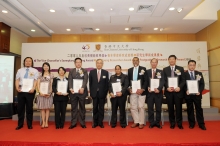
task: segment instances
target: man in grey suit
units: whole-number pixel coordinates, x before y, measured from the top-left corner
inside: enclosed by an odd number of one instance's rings
[[[85,99],[88,95],[87,86],[88,78],[88,74],[86,69],[82,68],[82,59],[80,58],[75,58],[75,66],[76,68],[71,69],[69,73],[68,79],[69,85],[70,94],[71,106],[71,124],[69,128],[70,129],[74,129],[72,128],[76,127],[77,119],[77,114],[78,104],[79,106],[79,121],[81,125],[82,128],[86,128],[85,121],[85,112],[86,114],[85,105]],[[82,86],[78,91],[74,91],[73,88],[73,79],[79,79],[83,80]]]

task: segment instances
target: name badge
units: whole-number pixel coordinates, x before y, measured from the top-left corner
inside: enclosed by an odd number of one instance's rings
[[[120,79],[115,80],[118,82],[119,82],[122,80]]]
[[[106,76],[103,76],[103,78],[106,78]]]

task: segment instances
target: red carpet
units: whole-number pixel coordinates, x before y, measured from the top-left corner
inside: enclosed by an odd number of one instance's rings
[[[94,129],[91,127],[91,123],[87,123],[87,129],[82,129],[79,125],[75,128],[71,130],[68,129],[70,123],[68,121],[63,129],[55,129],[54,122],[49,123],[49,128],[45,129],[40,128],[39,122],[33,122],[33,130],[28,130],[26,125],[20,130],[15,130],[17,125],[17,121],[7,120],[0,120],[0,146],[4,145],[15,146],[19,146],[23,145],[27,146],[34,145],[32,146],[44,145],[59,146],[63,145],[67,146],[71,145],[90,146],[96,145],[97,146],[120,145],[128,146],[126,145],[145,146],[151,145],[156,146],[174,146],[178,145],[187,146],[187,145],[194,146],[220,146],[220,121],[210,121],[206,122],[207,131],[203,131],[196,126],[193,130],[188,128],[188,123],[186,122],[183,123],[184,129],[182,130],[178,129],[177,127],[173,130],[169,128],[169,123],[166,122],[162,130],[157,128],[149,129],[148,126],[150,125],[145,126],[144,129],[130,128],[131,122],[127,128],[123,129],[119,126],[112,128],[105,123],[105,129],[98,127]]]

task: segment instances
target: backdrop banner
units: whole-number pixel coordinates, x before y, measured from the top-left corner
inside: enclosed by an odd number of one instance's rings
[[[114,73],[114,69],[115,65],[121,65],[123,72],[127,74],[127,69],[133,66],[132,63],[132,58],[136,56],[140,58],[140,65],[146,67],[148,70],[150,67],[150,61],[152,58],[156,58],[159,60],[158,64],[158,68],[161,69],[169,65],[168,60],[168,56],[172,54],[177,55],[177,65],[184,67],[185,70],[187,70],[187,64],[190,59],[197,61],[197,66],[196,70],[201,71],[203,74],[205,82],[205,89],[203,93],[202,106],[205,107],[210,107],[209,79],[208,64],[207,50],[207,46],[206,42],[104,42],[106,43],[98,42],[87,42],[83,43],[22,43],[22,64],[25,57],[32,57],[34,60],[34,65],[41,73],[42,64],[46,62],[50,63],[51,70],[56,76],[57,72],[57,69],[61,66],[65,67],[68,71],[72,68],[74,68],[74,59],[79,56],[83,61],[82,66],[89,71],[96,67],[95,62],[99,58],[104,60],[104,64],[103,69],[108,70],[110,75]]]

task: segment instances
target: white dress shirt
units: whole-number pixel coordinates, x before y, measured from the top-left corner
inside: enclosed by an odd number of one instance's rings
[[[17,72],[16,76],[16,80],[19,79],[19,85],[22,85],[22,81],[26,73],[26,71],[27,67],[22,67],[24,68],[20,68]],[[38,70],[34,69],[36,68],[29,67],[28,70],[29,68],[28,75],[28,79],[32,79],[37,80],[39,75]]]

